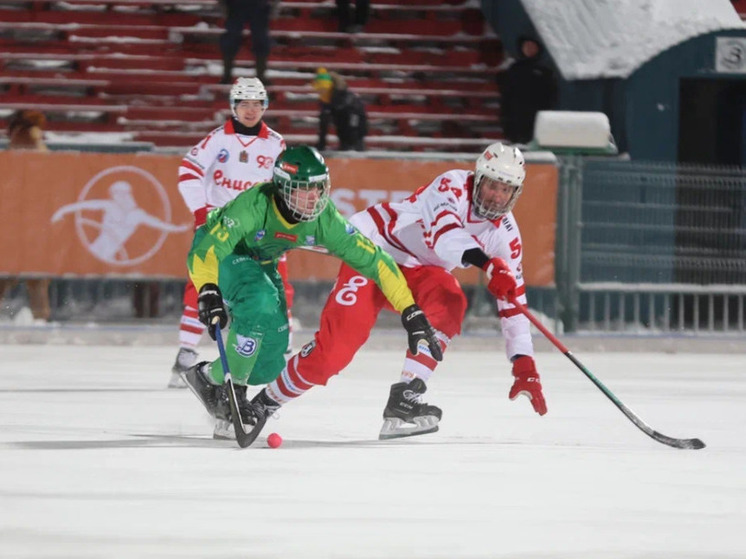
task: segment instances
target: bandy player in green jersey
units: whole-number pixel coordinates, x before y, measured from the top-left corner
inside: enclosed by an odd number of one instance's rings
[[[250,428],[275,410],[277,404],[258,397],[249,402],[246,396],[246,385],[263,385],[275,379],[285,366],[284,355],[288,341],[288,325],[283,283],[277,269],[277,261],[286,251],[300,247],[322,247],[377,284],[393,307],[401,314],[411,350],[416,354],[418,343],[425,343],[436,360],[442,359],[440,347],[430,324],[415,302],[403,274],[392,258],[349,224],[330,201],[329,171],[322,157],[314,148],[300,146],[287,149],[276,161],[272,182],[258,185],[242,193],[223,207],[209,212],[205,225],[197,229],[188,259],[189,275],[199,293],[198,300],[199,318],[214,340],[216,327],[226,327],[230,314],[231,324],[225,343],[228,363],[236,389],[242,422]],[[200,362],[183,373],[184,380],[212,415],[218,419],[214,436],[218,438],[231,438],[229,404],[222,386],[224,373],[221,360]]]

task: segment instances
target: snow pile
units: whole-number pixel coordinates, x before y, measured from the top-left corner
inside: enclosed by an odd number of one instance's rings
[[[608,147],[610,135],[610,125],[608,117],[602,112],[550,111],[539,111],[536,118],[534,136],[538,144],[542,146],[604,149]]]
[[[587,79],[603,77],[627,77],[648,60],[664,50],[696,36],[719,30],[746,28],[729,0],[596,0],[523,0],[524,6],[565,79]]]

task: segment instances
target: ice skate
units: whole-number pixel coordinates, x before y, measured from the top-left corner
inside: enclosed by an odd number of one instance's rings
[[[245,430],[248,432],[252,432],[258,435],[263,428],[266,421],[273,413],[279,409],[280,405],[269,397],[264,390],[260,391],[249,403],[246,396],[247,386],[234,385],[239,410]],[[226,440],[236,440],[235,431],[229,415],[228,419],[217,419],[213,434],[213,439]]]
[[[218,418],[227,419],[229,416],[227,399],[222,386],[215,385],[208,381],[204,372],[204,367],[208,365],[208,362],[201,362],[187,369],[181,376],[186,385],[190,388],[204,406],[210,415]]]
[[[217,417],[213,434],[213,439],[222,440],[236,440],[236,437],[230,414],[230,405],[228,401],[228,394],[225,392],[225,404],[227,407],[227,413],[224,418]],[[248,426],[249,431],[252,425],[248,423],[251,415],[247,408],[250,406],[246,396],[247,387],[233,384],[238,404],[239,412],[242,417],[242,423]]]
[[[384,422],[379,435],[379,440],[384,440],[424,434],[435,432],[439,429],[438,424],[442,416],[442,410],[435,406],[424,403],[420,400],[427,389],[424,380],[417,378],[408,383],[404,382],[397,383],[391,386],[389,399],[383,413]]]
[[[228,419],[216,419],[215,425],[213,433],[213,439],[218,440],[236,440],[235,432],[233,426],[232,421]]]
[[[182,347],[179,350],[174,364],[172,368],[172,374],[167,388],[186,388],[187,386],[181,377],[182,373],[186,373],[187,369],[195,363],[197,359],[197,352],[191,349]]]
[[[251,401],[251,405],[256,416],[265,420],[272,416],[281,406],[281,405],[271,398],[267,393],[265,389],[262,389]]]

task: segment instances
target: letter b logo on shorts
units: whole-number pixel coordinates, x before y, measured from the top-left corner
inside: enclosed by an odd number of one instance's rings
[[[257,340],[253,338],[237,335],[235,349],[238,354],[244,357],[250,357],[256,352],[258,344]]]
[[[357,275],[350,278],[337,293],[335,297],[336,302],[345,306],[353,306],[357,301],[357,292],[359,288],[367,285],[369,281],[366,277]]]

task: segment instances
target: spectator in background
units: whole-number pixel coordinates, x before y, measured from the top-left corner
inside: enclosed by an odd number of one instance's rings
[[[339,24],[338,28],[340,32],[356,33],[362,31],[368,19],[370,0],[355,0],[354,14],[351,19],[350,0],[336,0],[337,11]]]
[[[270,52],[270,44],[269,27],[271,7],[270,0],[221,0],[225,9],[225,32],[221,35],[219,44],[222,55],[224,68],[220,84],[233,84],[233,63],[242,43],[242,34],[244,26],[248,23],[250,29],[252,49],[255,61],[256,77],[266,85],[270,85],[266,78],[267,63]]]
[[[324,68],[319,68],[311,84],[318,93],[320,101],[319,130],[318,150],[323,152],[326,148],[326,139],[330,122],[334,124],[339,142],[339,151],[365,151],[364,140],[367,133],[367,118],[364,105],[360,97],[349,89],[343,77],[335,72],[329,72]]]
[[[8,126],[9,149],[16,149],[42,151],[49,151],[43,140],[43,130],[46,124],[46,119],[43,113],[35,110],[21,110],[11,115]],[[40,279],[26,279],[25,284],[33,318],[40,321],[47,321],[51,314],[49,299],[49,289],[50,281],[47,277]],[[18,284],[18,280],[12,278],[0,279],[0,302],[9,291]]]
[[[557,81],[553,70],[541,60],[543,51],[541,44],[535,39],[523,36],[517,40],[518,58],[508,68],[498,74],[497,81],[501,95],[501,113],[503,130],[507,139],[514,143],[528,143],[533,137],[534,120],[538,111],[553,109],[557,103]]]

